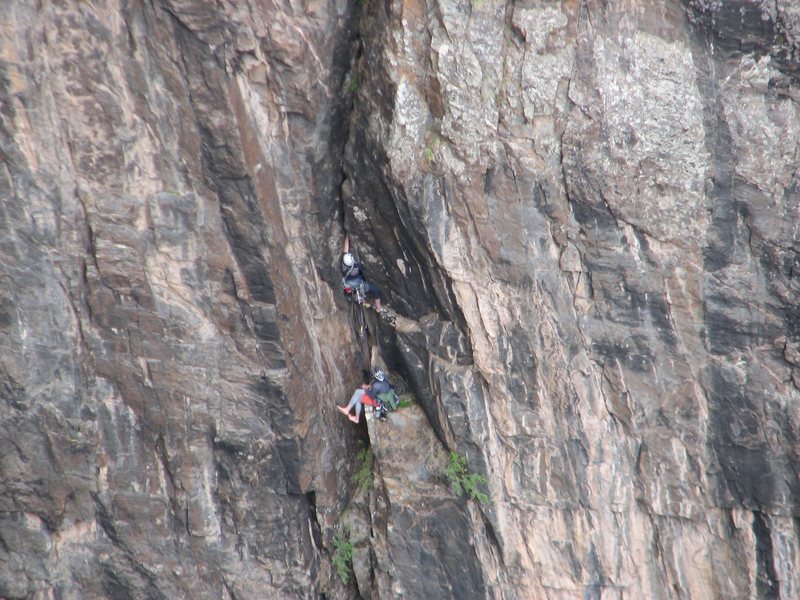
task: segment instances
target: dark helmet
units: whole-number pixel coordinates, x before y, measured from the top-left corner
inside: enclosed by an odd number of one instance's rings
[[[381,369],[376,367],[373,371],[373,376],[375,380],[380,381],[384,381],[385,376]]]

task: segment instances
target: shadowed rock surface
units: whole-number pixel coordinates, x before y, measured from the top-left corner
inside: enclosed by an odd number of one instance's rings
[[[0,597],[9,598],[781,598],[800,598],[800,158],[800,7],[789,1],[491,2],[486,0],[295,3],[163,0],[146,2],[4,2],[0,7]],[[369,310],[374,361],[386,366],[414,402],[380,423],[355,426],[335,410],[361,381],[362,364],[339,289],[338,259],[347,232],[393,312],[377,319]],[[456,497],[443,475],[450,450],[466,455],[470,471],[487,476],[487,503]],[[350,582],[338,578],[334,535],[348,535],[354,549]],[[371,443],[374,482],[364,490],[356,484],[358,441]]]

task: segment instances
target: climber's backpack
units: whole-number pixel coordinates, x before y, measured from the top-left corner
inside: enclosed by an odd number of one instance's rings
[[[386,392],[377,395],[378,400],[380,400],[388,409],[392,411],[396,410],[399,404],[399,399],[393,388]]]

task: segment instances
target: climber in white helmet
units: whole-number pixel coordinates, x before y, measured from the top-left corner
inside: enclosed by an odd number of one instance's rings
[[[344,241],[343,253],[341,263],[341,270],[343,278],[343,290],[348,300],[352,300],[357,290],[361,290],[364,295],[369,295],[373,297],[376,311],[381,313],[381,290],[376,284],[367,282],[363,275],[361,263],[354,256],[350,251],[348,236],[345,236]]]

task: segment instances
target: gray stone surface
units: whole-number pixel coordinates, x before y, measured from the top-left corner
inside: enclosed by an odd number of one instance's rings
[[[123,598],[317,597],[321,593],[346,593],[330,573],[326,537],[348,497],[347,453],[354,441],[331,409],[357,378],[329,267],[341,236],[334,190],[341,178],[336,157],[347,100],[340,91],[350,56],[349,6],[335,4],[315,13],[287,6],[279,11],[260,3],[223,8],[212,2],[118,3],[10,3],[0,7],[0,58],[2,65],[0,306],[2,314],[0,450],[0,597]]]
[[[0,597],[11,598],[677,598],[795,598],[800,596],[800,186],[798,182],[800,10],[788,1],[500,2],[485,0],[294,3],[159,0],[150,2],[7,2],[0,5]],[[339,291],[338,254],[346,231],[393,312],[371,322],[375,356],[415,400],[384,423],[355,426],[335,410],[361,381],[359,358]],[[470,470],[487,476],[487,504],[455,497],[442,476],[448,450],[466,455]],[[333,536],[348,526],[354,545],[353,578],[344,586],[333,567]],[[358,440],[369,441],[376,461],[371,489],[356,491]]]
[[[369,12],[364,55],[378,87],[360,97],[355,109],[371,120],[367,136],[356,140],[349,166],[356,181],[380,172],[400,222],[395,235],[418,262],[386,273],[385,287],[393,293],[419,271],[421,295],[437,299],[433,307],[406,297],[390,298],[418,326],[398,323],[399,365],[405,365],[434,428],[449,447],[468,451],[473,466],[491,476],[492,505],[483,509],[502,549],[502,567],[485,569],[490,597],[519,597],[792,597],[797,594],[798,398],[795,370],[784,349],[795,344],[798,302],[797,67],[790,2],[768,7],[755,2],[697,3],[515,3],[464,2],[411,7],[405,2]],[[404,128],[405,137],[415,136],[416,153],[397,148],[394,127],[406,122],[408,97],[424,98],[425,127]],[[392,267],[401,257],[377,241],[375,261]],[[418,44],[381,44],[384,33],[405,41],[422,31]],[[456,333],[445,341],[430,325],[447,321]],[[366,199],[382,209],[384,190]],[[467,348],[464,360],[453,360],[457,348]]]

